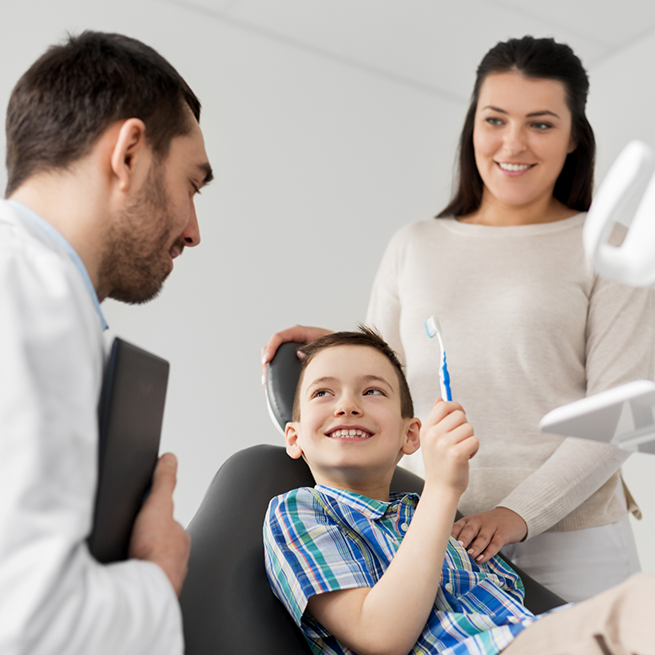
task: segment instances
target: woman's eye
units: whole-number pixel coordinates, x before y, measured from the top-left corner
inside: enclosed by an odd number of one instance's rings
[[[502,119],[495,117],[487,117],[485,120],[489,125],[496,126],[502,125],[503,122]]]
[[[541,122],[537,122],[532,124],[534,128],[535,128],[540,131],[544,131],[552,127],[552,125],[548,123]]]

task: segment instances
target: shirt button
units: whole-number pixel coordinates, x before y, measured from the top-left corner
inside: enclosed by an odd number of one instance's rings
[[[454,592],[453,591],[453,586],[451,583],[447,583],[445,586],[445,589],[450,593]]]
[[[400,526],[403,532],[407,531],[409,526],[408,525],[407,523],[403,522]]]
[[[509,622],[515,624],[519,623],[519,619],[517,617],[511,616],[507,618]]]
[[[394,512],[397,512],[399,508],[399,505],[397,504],[395,504],[391,506],[391,510]]]

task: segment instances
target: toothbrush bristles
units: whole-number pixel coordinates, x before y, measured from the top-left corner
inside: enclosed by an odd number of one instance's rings
[[[434,315],[432,315],[426,320],[425,325],[426,331],[429,337],[433,338],[439,334],[440,330],[440,325],[438,321]]]

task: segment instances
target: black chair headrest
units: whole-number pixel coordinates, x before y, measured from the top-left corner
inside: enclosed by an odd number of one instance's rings
[[[277,350],[274,357],[267,367],[266,378],[266,393],[269,411],[274,422],[284,434],[286,424],[292,420],[292,410],[295,393],[301,370],[301,363],[297,356],[297,351],[303,344],[296,342],[285,342]]]

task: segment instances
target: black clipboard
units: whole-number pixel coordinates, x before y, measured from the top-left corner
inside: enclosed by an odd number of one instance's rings
[[[121,339],[115,338],[106,366],[98,409],[99,427],[98,477],[92,533],[88,537],[89,552],[100,562],[107,563],[127,559],[130,538],[134,521],[149,490],[158,455],[169,371],[169,362]]]

